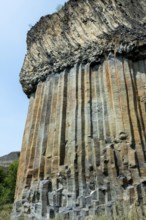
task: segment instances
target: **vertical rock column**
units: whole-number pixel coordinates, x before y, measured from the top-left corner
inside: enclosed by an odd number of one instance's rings
[[[76,64],[73,68],[69,68],[58,74],[53,74],[49,76],[45,82],[38,84],[36,92],[31,95],[29,108],[23,140],[19,166],[15,199],[15,203],[12,217],[18,219],[23,216],[27,219],[46,219],[53,218],[58,212],[62,219],[76,219],[79,217],[84,220],[86,215],[99,215],[104,214],[115,217],[120,217],[120,213],[126,216],[130,207],[135,206],[139,207],[137,213],[138,216],[145,215],[143,208],[145,204],[146,162],[146,101],[146,91],[145,87],[146,79],[146,61],[142,60],[134,62],[123,57],[112,57],[97,65],[96,63]],[[117,211],[120,204],[121,212]]]

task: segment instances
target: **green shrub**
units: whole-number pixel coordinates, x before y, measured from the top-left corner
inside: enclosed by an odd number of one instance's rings
[[[12,209],[12,205],[10,204],[5,205],[1,206],[0,211],[0,220],[10,220],[10,216]]]
[[[5,170],[0,167],[0,205],[8,204],[9,203],[13,203],[14,199],[15,190],[16,182],[17,171],[18,165],[18,161],[14,161],[8,168],[9,169]]]
[[[3,183],[4,180],[6,176],[6,174],[5,170],[1,167],[0,168],[0,184]]]

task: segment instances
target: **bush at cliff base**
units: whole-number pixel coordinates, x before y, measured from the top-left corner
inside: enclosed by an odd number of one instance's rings
[[[4,168],[0,167],[0,206],[6,204],[8,204],[13,203],[14,199],[15,188],[16,184],[17,171],[18,165],[18,161],[14,161],[8,168],[9,169],[2,169]]]

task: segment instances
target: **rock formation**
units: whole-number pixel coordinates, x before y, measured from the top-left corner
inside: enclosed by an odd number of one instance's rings
[[[107,219],[125,219],[127,215],[134,210],[136,219],[143,219],[146,215],[145,207],[146,203],[146,4],[145,0],[77,0],[70,0],[59,12],[41,18],[39,22],[28,32],[27,41],[27,52],[20,76],[20,80],[24,91],[30,99],[28,114],[23,140],[18,173],[16,193],[12,219],[51,219],[58,215],[62,219],[85,219],[89,216],[95,216],[107,215]]]
[[[20,153],[21,152],[16,151],[18,152],[12,152],[7,155],[5,155],[1,157],[0,158],[0,166],[3,168],[8,168],[10,164],[14,162],[14,161],[19,159]]]

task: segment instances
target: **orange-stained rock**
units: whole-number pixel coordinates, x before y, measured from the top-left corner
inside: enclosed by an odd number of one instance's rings
[[[107,215],[107,219],[124,219],[133,212],[137,219],[142,219],[146,217],[145,207],[146,203],[146,46],[145,42],[146,30],[146,20],[144,16],[146,12],[145,0],[138,1],[134,0],[112,1],[108,0],[104,1],[97,0],[83,1],[70,0],[60,12],[53,15],[44,17],[28,34],[28,51],[21,74],[21,80],[24,90],[30,97],[30,102],[23,140],[19,166],[16,191],[12,219],[40,219],[44,220],[51,219],[58,215],[62,219],[84,219],[88,216],[96,216]],[[46,74],[42,69],[47,65]],[[52,66],[48,61],[54,59]],[[60,32],[66,28],[66,32]]]

